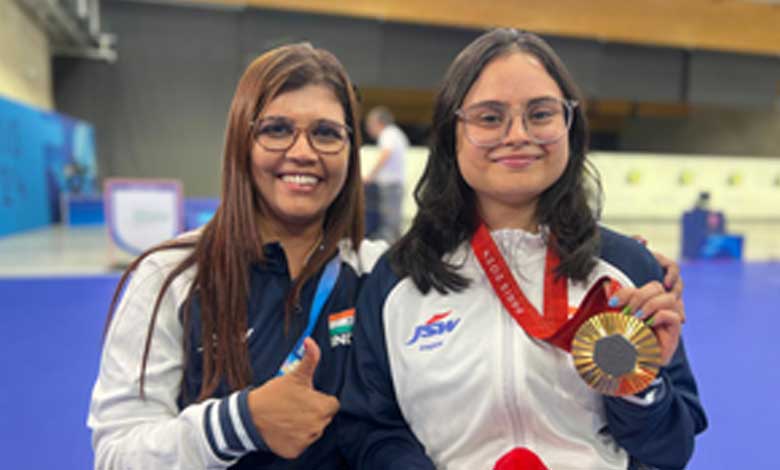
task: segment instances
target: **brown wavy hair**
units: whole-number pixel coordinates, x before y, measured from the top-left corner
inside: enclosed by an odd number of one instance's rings
[[[343,108],[347,125],[351,128],[348,173],[344,186],[326,212],[323,229],[323,249],[315,250],[291,288],[286,301],[286,312],[288,319],[306,281],[315,275],[337,251],[339,241],[347,237],[356,249],[363,239],[363,191],[359,161],[360,137],[359,105],[354,88],[344,68],[333,54],[305,43],[278,47],[263,54],[250,64],[239,81],[228,115],[222,166],[221,201],[214,216],[199,233],[190,237],[176,239],[150,249],[134,260],[121,277],[110,306],[106,328],[110,325],[120,294],[130,276],[149,255],[162,250],[188,250],[187,255],[165,278],[156,299],[146,338],[140,374],[140,396],[144,398],[144,380],[155,324],[164,295],[176,277],[192,267],[196,267],[194,278],[182,307],[183,330],[189,331],[192,296],[197,295],[201,310],[203,362],[203,378],[197,401],[209,398],[223,379],[233,391],[248,386],[252,380],[251,362],[246,344],[242,339],[246,332],[250,283],[250,265],[264,262],[263,240],[260,229],[263,222],[263,202],[252,178],[251,165],[252,134],[251,123],[268,103],[278,95],[314,84],[325,85],[333,91]],[[186,352],[188,334],[182,346]]]

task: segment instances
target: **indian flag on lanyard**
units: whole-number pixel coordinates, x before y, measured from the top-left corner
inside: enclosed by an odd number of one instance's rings
[[[351,344],[352,332],[354,321],[355,309],[353,308],[329,315],[329,328],[331,347],[343,346],[347,346]]]

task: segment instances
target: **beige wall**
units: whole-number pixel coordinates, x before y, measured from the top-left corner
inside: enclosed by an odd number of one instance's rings
[[[28,15],[20,9],[14,0],[1,0],[0,5],[0,95],[13,100],[48,110],[53,109],[53,99],[51,77],[50,52],[46,35]]]

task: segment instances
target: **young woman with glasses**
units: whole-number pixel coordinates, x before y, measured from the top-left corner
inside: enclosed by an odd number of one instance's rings
[[[486,33],[464,49],[449,68],[435,103],[430,156],[415,193],[419,209],[410,229],[379,262],[359,293],[354,340],[341,399],[340,442],[353,468],[374,470],[491,469],[518,446],[536,454],[549,469],[683,468],[692,454],[694,438],[707,424],[680,336],[685,309],[676,295],[663,287],[662,268],[640,243],[598,225],[599,186],[586,167],[588,130],[581,96],[567,70],[553,50],[537,35],[504,28]],[[588,387],[579,376],[571,355],[555,338],[599,294],[605,307],[621,309],[651,326],[660,371],[644,390],[622,396],[606,396]]]
[[[248,67],[239,83],[229,111],[223,159],[221,203],[213,219],[201,229],[143,253],[127,270],[116,292],[111,311],[124,287],[124,293],[107,328],[99,375],[93,391],[88,424],[92,428],[96,469],[343,469],[345,464],[337,449],[333,427],[354,314],[353,306],[361,279],[386,246],[363,242],[362,187],[358,153],[360,145],[358,106],[352,84],[338,60],[328,52],[303,44],[282,47],[263,54]]]

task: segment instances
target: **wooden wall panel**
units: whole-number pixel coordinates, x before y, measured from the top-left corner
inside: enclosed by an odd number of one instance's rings
[[[489,2],[476,2],[472,0],[338,0],[188,0],[194,2],[239,6],[248,6],[378,19],[382,20],[477,28],[504,26],[522,28],[546,34],[638,44],[776,55],[780,52],[780,5],[740,0],[548,0],[541,2],[534,0],[493,0]]]

